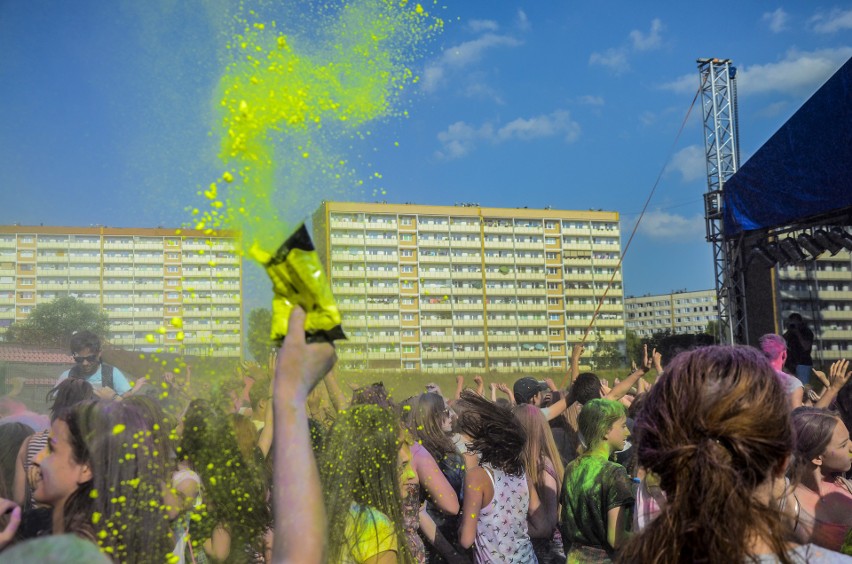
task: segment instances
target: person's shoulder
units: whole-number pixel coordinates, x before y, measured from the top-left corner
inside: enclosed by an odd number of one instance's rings
[[[798,546],[787,553],[796,564],[814,563],[833,564],[852,563],[852,556],[847,555],[813,544],[806,544]]]

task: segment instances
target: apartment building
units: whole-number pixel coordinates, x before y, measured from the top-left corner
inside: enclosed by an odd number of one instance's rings
[[[341,368],[471,372],[482,371],[565,370],[569,365],[571,344],[580,341],[607,286],[613,281],[586,343],[592,352],[598,342],[624,347],[624,310],[620,257],[619,214],[612,212],[485,208],[476,205],[436,206],[324,202],[313,216],[314,237],[343,315],[348,340],[337,344]]]
[[[25,319],[36,305],[64,296],[72,296],[101,307],[107,314],[110,324],[109,342],[118,347],[146,352],[162,350],[194,355],[238,357],[241,352],[242,319],[241,312],[241,260],[232,252],[236,241],[232,235],[209,236],[200,231],[163,229],[0,226],[0,333],[15,321]],[[182,327],[171,324],[172,318],[181,318]]]
[[[664,294],[635,297],[629,296],[625,299],[626,321],[626,329],[634,332],[640,337],[649,337],[658,332],[668,330],[674,334],[683,334],[704,332],[709,322],[717,320],[717,299],[715,289],[696,291],[679,290]]]
[[[852,256],[848,250],[842,249],[834,255],[825,253],[815,260],[777,268],[775,277],[779,331],[784,331],[784,320],[792,313],[799,313],[806,319],[815,336],[814,351],[814,362],[825,367],[838,359],[852,359]]]

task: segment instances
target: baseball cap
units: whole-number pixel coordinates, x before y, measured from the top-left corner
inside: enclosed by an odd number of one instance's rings
[[[528,403],[537,393],[548,390],[548,386],[542,382],[538,381],[531,377],[523,377],[515,382],[513,386],[513,392],[517,405]]]

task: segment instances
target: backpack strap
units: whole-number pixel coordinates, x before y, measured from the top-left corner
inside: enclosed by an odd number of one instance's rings
[[[104,387],[108,387],[114,390],[113,366],[112,366],[105,363],[101,363],[102,385]]]

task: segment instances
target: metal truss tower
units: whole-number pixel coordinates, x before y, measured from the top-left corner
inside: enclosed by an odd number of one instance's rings
[[[723,218],[724,204],[723,199],[724,183],[739,169],[739,151],[736,70],[729,59],[702,58],[697,60],[700,77],[700,93],[703,112],[704,136],[708,189],[704,196],[705,210],[706,239],[712,246],[718,315],[719,320],[717,334],[720,343],[744,343],[747,339],[744,292],[744,262],[742,241],[729,241],[725,239]]]

